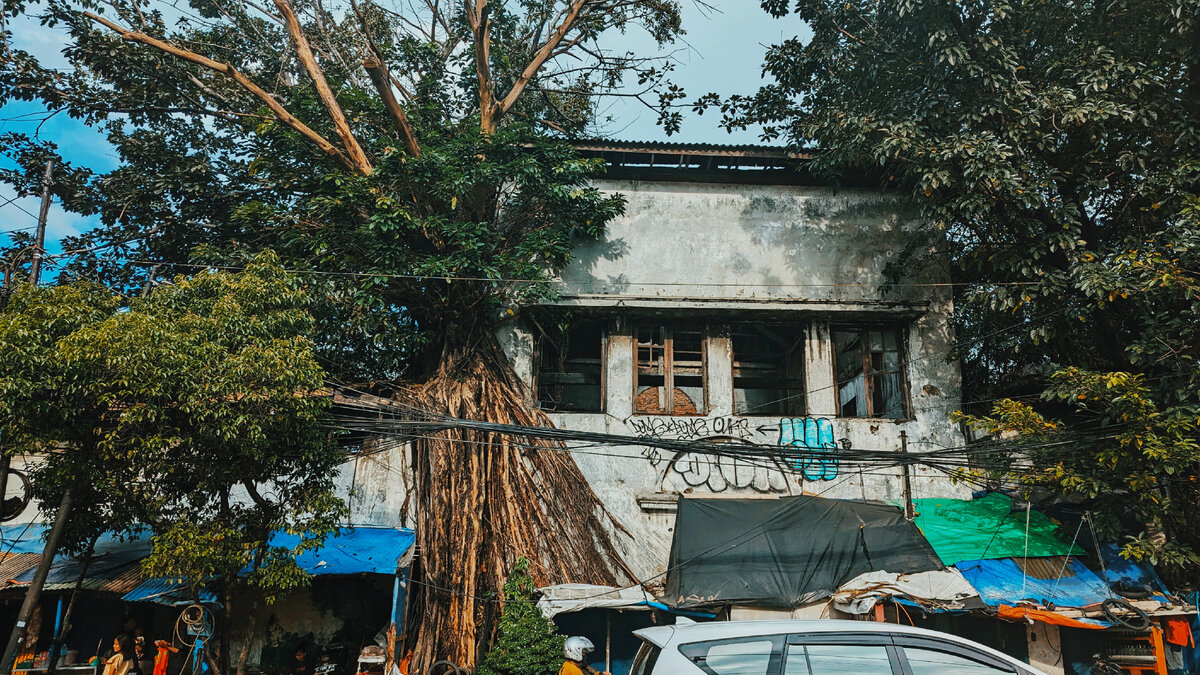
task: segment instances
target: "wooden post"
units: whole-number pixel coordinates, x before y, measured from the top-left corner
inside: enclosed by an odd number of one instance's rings
[[[613,610],[609,609],[606,612],[606,638],[605,661],[605,673],[612,673],[611,658],[611,616]]]
[[[912,495],[909,471],[909,466],[906,462],[902,464],[903,478],[904,514],[905,519],[912,521],[916,518],[912,499]],[[907,455],[907,435],[905,431],[900,430],[901,450],[901,455]]]
[[[51,643],[47,671],[47,675],[53,675],[57,670],[58,653],[65,644],[66,638],[70,628],[70,620],[77,597],[86,578],[86,574],[93,556],[97,539],[93,538],[90,542],[83,561],[79,575],[62,619],[61,626],[57,627],[56,633]]]

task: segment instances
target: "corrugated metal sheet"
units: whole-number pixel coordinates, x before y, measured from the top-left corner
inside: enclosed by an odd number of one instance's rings
[[[87,577],[80,589],[89,591],[124,594],[132,590],[145,578],[141,573],[137,564],[112,577]],[[46,583],[44,591],[72,591],[75,587],[75,581],[70,582]]]
[[[769,157],[799,159],[812,158],[810,153],[794,153],[783,147],[759,145],[727,145],[708,143],[684,143],[653,141],[647,142],[601,139],[574,140],[573,145],[581,151],[594,152],[633,152],[637,153],[648,152],[679,153],[704,156],[739,157]]]
[[[122,597],[122,601],[133,602],[150,602],[172,606],[192,604],[191,593],[187,587],[173,579],[167,578],[151,578],[144,581],[128,592]],[[208,589],[203,587],[199,590],[200,602],[209,604],[218,602],[217,594]]]
[[[38,565],[41,558],[40,554],[30,553],[11,553],[0,558],[0,588],[6,588],[14,585],[12,580]]]
[[[1052,556],[1046,557],[1014,558],[1014,561],[1022,572],[1035,579],[1057,579],[1060,574],[1064,577],[1070,577],[1075,575],[1075,568],[1069,564],[1071,559],[1066,556]]]

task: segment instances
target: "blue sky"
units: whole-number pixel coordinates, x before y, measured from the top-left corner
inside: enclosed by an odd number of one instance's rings
[[[786,37],[809,34],[806,27],[797,18],[774,19],[761,10],[755,0],[717,0],[710,8],[685,0],[683,22],[687,35],[669,50],[677,65],[672,79],[694,96],[713,90],[722,94],[751,93],[761,84],[760,70],[765,47]],[[69,161],[99,171],[111,170],[118,162],[114,152],[100,133],[61,113],[38,127],[45,113],[33,104],[13,104],[0,108],[0,131],[20,131],[57,143]],[[630,99],[615,99],[602,108],[603,114],[614,119],[599,130],[606,136],[628,140],[729,143],[757,143],[754,130],[729,135],[718,127],[719,114],[710,113],[700,118],[687,113],[681,132],[669,138],[655,125],[656,114]],[[35,53],[49,65],[65,68],[68,64],[61,54],[63,34],[30,22],[11,24],[14,47]],[[17,198],[9,187],[0,185],[0,233],[17,229],[33,231],[40,202],[36,196]],[[59,251],[58,239],[90,229],[94,220],[67,213],[54,204],[48,217],[47,248],[51,253]],[[653,42],[644,35],[633,31],[610,42],[614,48],[644,53],[654,48]],[[12,167],[12,161],[0,154],[0,167]]]

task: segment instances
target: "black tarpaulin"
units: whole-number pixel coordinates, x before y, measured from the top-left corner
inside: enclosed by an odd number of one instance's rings
[[[798,496],[775,499],[718,499],[680,498],[663,601],[672,607],[685,608],[725,604],[742,604],[789,609],[831,595],[841,584],[867,571],[910,573],[944,569],[940,560],[914,524],[905,520],[899,507],[808,496]]]

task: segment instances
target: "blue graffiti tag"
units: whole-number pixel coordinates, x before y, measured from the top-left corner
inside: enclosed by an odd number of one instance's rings
[[[831,480],[838,476],[838,460],[836,456],[822,457],[815,455],[836,449],[832,424],[828,419],[804,417],[780,419],[780,436],[779,445],[803,448],[815,451],[814,455],[794,460],[794,468],[800,471],[806,480]]]

